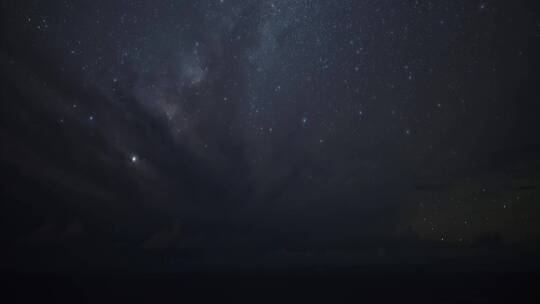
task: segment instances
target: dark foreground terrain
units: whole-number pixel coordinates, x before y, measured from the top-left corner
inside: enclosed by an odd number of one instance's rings
[[[306,269],[283,271],[201,272],[177,274],[117,274],[113,275],[95,274],[52,275],[48,274],[16,274],[4,275],[2,287],[13,300],[9,303],[31,303],[36,301],[51,303],[102,303],[106,302],[127,303],[138,302],[161,303],[181,303],[220,302],[279,303],[287,302],[304,303],[324,302],[331,303],[351,302],[360,303],[538,303],[540,297],[538,288],[540,280],[537,267],[527,271],[497,271],[481,270],[467,271],[465,264],[454,265],[450,263],[445,265],[373,266],[361,268],[319,269]]]

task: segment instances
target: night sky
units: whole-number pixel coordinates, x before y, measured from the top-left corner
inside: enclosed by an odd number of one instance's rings
[[[175,271],[212,267],[277,267],[353,265],[429,260],[459,256],[510,256],[510,260],[537,248],[540,237],[540,16],[536,1],[293,0],[17,1],[1,1],[2,42],[0,48],[2,94],[0,136],[2,191],[1,242],[10,258],[2,260],[2,268],[18,270],[105,269],[153,269]]]

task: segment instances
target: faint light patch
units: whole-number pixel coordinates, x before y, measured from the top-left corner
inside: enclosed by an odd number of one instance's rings
[[[200,64],[198,58],[194,59],[184,59],[181,70],[181,85],[193,86],[197,86],[201,84],[205,78],[206,74],[206,70]]]
[[[176,61],[176,84],[178,92],[181,92],[184,88],[189,87],[197,87],[205,80],[207,72],[207,68],[203,65],[199,51],[199,45],[197,42],[194,49],[190,52],[186,51],[181,52],[175,61]]]

